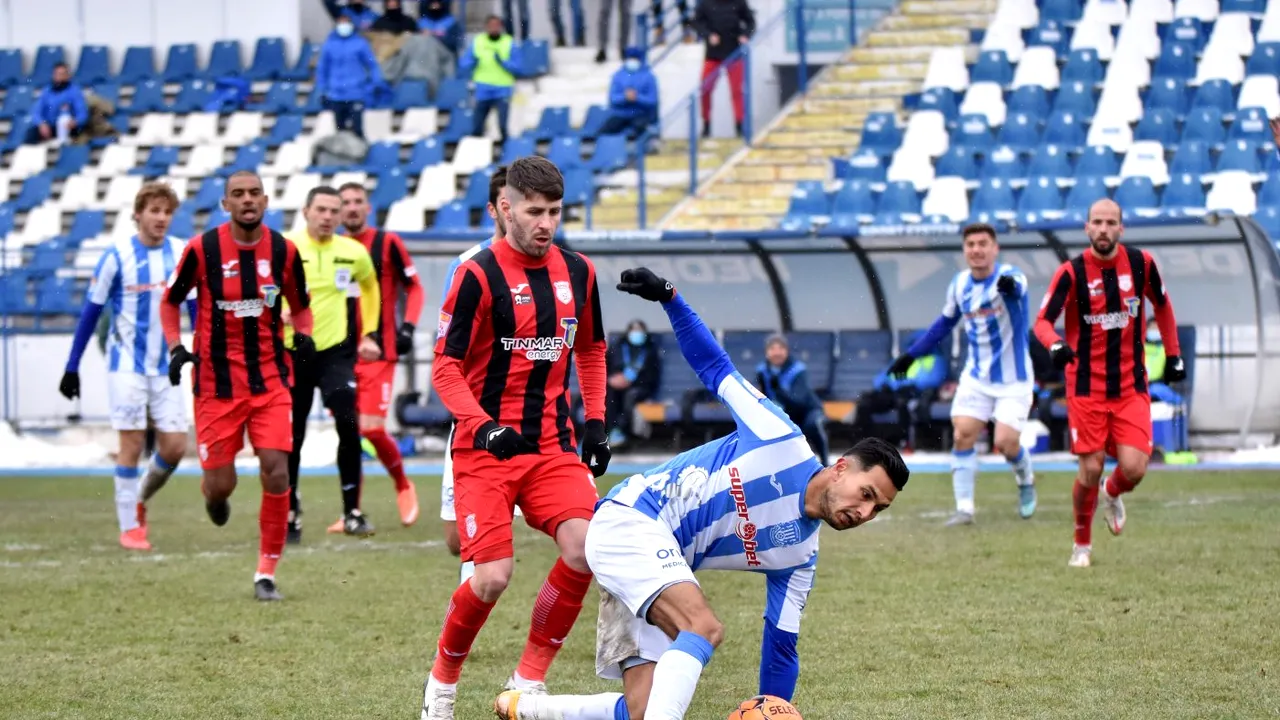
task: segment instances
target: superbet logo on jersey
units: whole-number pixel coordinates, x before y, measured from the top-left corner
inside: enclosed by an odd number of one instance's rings
[[[734,501],[737,515],[739,519],[736,524],[735,533],[742,541],[747,567],[757,567],[761,565],[757,555],[758,544],[755,538],[757,534],[757,527],[751,519],[739,470],[735,467],[729,467],[730,495]]]
[[[553,337],[513,338],[505,337],[500,340],[503,350],[510,352],[523,352],[527,360],[535,361],[558,361],[566,350],[572,350],[576,338],[577,322],[576,318],[565,318],[560,321],[562,332],[559,336]]]

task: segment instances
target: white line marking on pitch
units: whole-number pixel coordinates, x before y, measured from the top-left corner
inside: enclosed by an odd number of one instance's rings
[[[374,541],[365,540],[345,543],[323,543],[319,545],[287,548],[285,557],[307,556],[317,554],[363,552],[384,552],[399,553],[414,550],[439,548],[444,545],[443,541],[437,540],[397,543],[379,543]],[[144,553],[126,552],[114,547],[98,545],[85,549],[95,552],[117,554],[110,562],[158,563],[243,557],[253,549],[247,545],[243,550],[209,550],[190,553],[168,553],[160,552]],[[64,561],[52,559],[37,559],[29,561],[0,561],[0,568],[15,569],[54,568],[64,566]],[[82,558],[70,564],[79,566],[102,563],[103,558]],[[39,546],[24,546],[32,549]],[[6,551],[12,546],[5,546]]]

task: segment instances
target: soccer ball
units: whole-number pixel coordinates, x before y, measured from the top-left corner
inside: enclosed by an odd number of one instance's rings
[[[727,720],[768,720],[772,718],[783,718],[787,720],[802,720],[801,716],[796,708],[787,701],[775,696],[765,695],[759,695],[744,701],[729,715]]]

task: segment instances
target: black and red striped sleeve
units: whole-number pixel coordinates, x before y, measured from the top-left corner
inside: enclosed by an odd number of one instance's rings
[[[1074,296],[1075,281],[1071,263],[1063,262],[1055,273],[1042,301],[1034,328],[1035,336],[1047,349],[1061,340],[1054,327],[1067,304]]]
[[[192,289],[197,287],[204,274],[201,270],[202,246],[201,238],[197,237],[187,243],[178,265],[168,283],[163,302],[160,307],[160,318],[164,337],[170,347],[177,345],[180,341],[181,324],[179,308],[186,299]]]
[[[285,242],[286,257],[284,278],[282,292],[288,301],[292,317],[291,322],[297,332],[310,335],[313,330],[313,319],[310,308],[310,298],[306,280],[305,268],[296,246],[291,242]]]
[[[437,328],[437,337],[431,381],[437,395],[456,420],[460,434],[474,434],[483,423],[498,420],[489,416],[481,406],[475,392],[468,384],[463,369],[463,363],[467,355],[475,347],[475,338],[479,328],[477,321],[483,308],[490,304],[487,299],[488,289],[472,264],[462,266],[440,312]]]
[[[574,356],[577,367],[579,384],[584,405],[584,417],[590,420],[605,420],[607,367],[606,354],[607,347],[603,325],[600,297],[594,264],[584,256],[580,256],[587,268],[587,299],[583,309],[582,325],[574,352]]]
[[[391,267],[395,269],[395,276],[402,285],[406,294],[403,321],[418,326],[425,301],[423,288],[416,268],[412,261],[402,240],[397,234],[387,233],[388,246],[388,253]]]
[[[1177,324],[1172,304],[1155,259],[1144,249],[1141,253],[1145,268],[1146,284],[1146,294],[1154,308],[1154,315],[1167,356],[1181,355],[1177,334]]]

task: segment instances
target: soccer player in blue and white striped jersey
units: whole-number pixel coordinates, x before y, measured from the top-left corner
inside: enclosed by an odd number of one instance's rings
[[[707,388],[715,392],[733,414],[736,432],[684,453],[653,470],[623,480],[598,503],[587,533],[586,558],[602,589],[597,641],[597,672],[603,677],[622,678],[625,692],[583,696],[550,696],[508,691],[497,697],[497,716],[511,720],[625,720],[631,717],[678,719],[685,715],[702,671],[721,641],[723,630],[693,574],[699,568],[757,572],[767,578],[759,683],[759,693],[792,699],[799,673],[797,644],[800,621],[817,569],[819,530],[824,522],[839,531],[859,527],[887,508],[908,480],[909,472],[897,450],[880,439],[866,438],[828,468],[819,463],[799,427],[739,374],[703,322],[669,283],[645,269],[624,271],[619,289],[662,304],[672,323],[681,350]]]
[[[115,478],[115,493],[121,545],[130,550],[149,550],[144,503],[165,483],[186,451],[188,421],[180,388],[172,386],[168,378],[169,354],[160,322],[159,308],[166,286],[186,243],[167,234],[179,200],[172,189],[163,183],[148,183],[135,195],[134,218],[139,233],[110,246],[99,260],[88,292],[59,389],[68,400],[80,396],[79,363],[104,309],[109,305],[111,313],[107,350],[108,390],[112,426],[120,433]],[[144,447],[149,415],[157,432],[157,446],[140,493],[138,463]],[[194,321],[194,301],[187,304]]]
[[[957,274],[948,288],[941,315],[912,346],[895,360],[889,371],[902,377],[915,359],[929,353],[963,321],[968,354],[950,410],[954,429],[952,468],[956,511],[946,524],[950,526],[973,524],[975,515],[975,485],[978,463],[974,448],[977,440],[989,421],[995,420],[994,446],[1012,466],[1019,491],[1019,513],[1024,519],[1033,516],[1037,504],[1030,456],[1020,444],[1021,432],[1032,407],[1034,378],[1029,349],[1029,328],[1035,317],[1029,315],[1027,278],[1016,266],[998,262],[998,242],[994,227],[978,222],[962,229],[964,257],[970,268]]]

